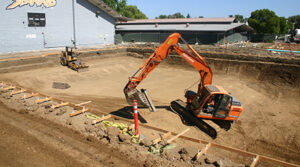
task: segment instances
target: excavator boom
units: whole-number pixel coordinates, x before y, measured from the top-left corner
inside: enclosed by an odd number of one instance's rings
[[[133,99],[137,99],[139,106],[149,106],[149,102],[147,97],[141,92],[136,89],[139,83],[144,80],[157,65],[159,65],[161,61],[165,59],[172,51],[175,51],[188,62],[199,71],[201,79],[198,89],[198,93],[204,85],[212,83],[212,72],[210,68],[202,57],[183,39],[179,33],[174,33],[169,36],[161,46],[157,48],[154,52],[138,70],[130,77],[128,82],[123,91],[127,100],[128,104],[132,104]],[[191,50],[192,54],[186,51],[182,48],[178,46],[179,38],[183,43],[187,44],[187,47]]]

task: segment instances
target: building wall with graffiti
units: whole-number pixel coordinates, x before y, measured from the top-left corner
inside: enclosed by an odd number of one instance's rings
[[[113,17],[107,14],[85,0],[74,0],[74,7],[73,4],[73,0],[0,0],[0,16],[1,20],[0,25],[0,53],[4,53],[35,50],[41,50],[49,48],[55,48],[67,46],[72,46],[76,42],[77,46],[85,45],[114,44],[115,25],[115,21]],[[72,21],[74,17],[76,21]]]

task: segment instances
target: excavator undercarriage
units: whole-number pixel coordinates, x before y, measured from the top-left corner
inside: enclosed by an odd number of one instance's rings
[[[217,137],[217,131],[211,126],[205,122],[203,120],[196,117],[190,112],[187,109],[186,103],[179,99],[176,100],[171,102],[170,107],[171,110],[176,113],[183,119],[189,121],[194,125],[196,126],[201,130],[214,139]]]

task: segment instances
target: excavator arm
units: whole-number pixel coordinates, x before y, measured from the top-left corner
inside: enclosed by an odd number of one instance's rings
[[[161,46],[154,51],[154,52],[140,68],[130,77],[128,82],[124,89],[124,93],[128,103],[131,104],[133,99],[137,99],[139,105],[144,106],[150,106],[146,99],[148,98],[142,93],[135,89],[141,81],[146,78],[155,67],[159,65],[161,61],[165,59],[172,51],[175,51],[184,59],[190,64],[197,69],[200,75],[201,79],[198,88],[198,93],[204,85],[212,83],[212,72],[210,68],[203,58],[183,39],[179,33],[172,33]],[[185,43],[190,50],[191,50],[192,54],[186,51],[178,45],[179,38]]]
[[[173,46],[173,49],[184,59],[195,68],[197,69],[200,75],[201,80],[198,87],[198,93],[203,87],[203,86],[212,84],[212,72],[210,68],[203,58],[189,45],[182,39],[187,45],[190,50],[192,51],[193,55],[186,51],[182,48],[177,45]]]

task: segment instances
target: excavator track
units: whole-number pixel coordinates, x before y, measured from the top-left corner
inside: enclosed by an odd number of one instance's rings
[[[227,131],[231,128],[232,121],[231,123],[231,121],[223,120],[211,120],[221,128]]]
[[[171,103],[170,107],[173,112],[175,112],[181,116],[182,116],[187,119],[196,126],[202,131],[204,132],[212,138],[215,139],[217,136],[217,131],[212,127],[208,124],[206,123],[202,120],[196,117],[186,109],[186,105],[182,100],[178,99],[176,100],[171,102]]]

